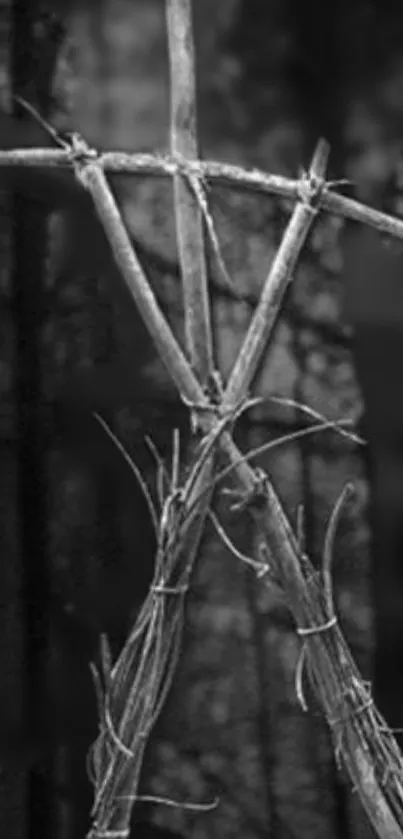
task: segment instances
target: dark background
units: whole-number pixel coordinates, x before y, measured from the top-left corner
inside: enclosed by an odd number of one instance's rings
[[[0,603],[1,720],[0,830],[11,837],[53,836],[57,839],[80,839],[87,829],[92,790],[85,771],[85,755],[98,730],[89,663],[97,655],[98,632],[106,630],[117,653],[152,576],[154,538],[142,496],[127,466],[93,415],[96,410],[111,424],[152,483],[153,463],[143,437],[147,432],[168,458],[173,426],[179,426],[185,447],[188,432],[186,415],[155,357],[145,330],[115,270],[90,203],[68,172],[0,171],[1,310],[0,513],[1,568]],[[403,400],[400,390],[400,356],[403,349],[403,297],[400,248],[371,231],[325,218],[316,224],[277,328],[268,364],[259,375],[258,390],[302,401],[333,416],[347,412],[358,417],[369,446],[340,445],[332,436],[312,437],[272,455],[269,465],[293,521],[298,504],[304,503],[306,548],[318,562],[329,512],[346,477],[354,477],[358,494],[338,537],[336,573],[340,619],[365,676],[372,677],[375,699],[390,726],[403,727],[403,566],[401,558],[403,498]],[[220,795],[218,812],[196,815],[164,807],[138,806],[137,819],[160,822],[191,836],[370,836],[370,830],[334,761],[327,731],[313,700],[306,716],[297,705],[293,681],[298,644],[280,592],[263,593],[242,566],[237,567],[209,529],[189,603],[188,627],[177,682],[147,754],[142,790],[180,800],[204,801]],[[306,163],[320,134],[332,143],[331,176],[351,178],[349,193],[391,212],[402,213],[401,143],[403,116],[403,21],[399,3],[226,0],[218,4],[206,2],[195,7],[202,153],[293,175]],[[0,61],[3,83],[0,145],[5,148],[50,144],[45,132],[10,98],[12,93],[24,96],[62,129],[76,129],[100,148],[160,148],[167,142],[168,88],[163,3],[150,1],[56,4],[23,1],[0,5]],[[221,329],[220,358],[228,371],[289,212],[286,202],[212,192],[210,197],[227,264],[249,303],[229,301],[213,284],[214,310]],[[111,184],[122,202],[136,247],[162,305],[180,331],[179,278],[167,188],[118,178]],[[267,404],[239,428],[240,441],[246,448],[309,422],[298,412]],[[237,523],[222,510],[234,538],[247,552],[255,537],[248,522]]]

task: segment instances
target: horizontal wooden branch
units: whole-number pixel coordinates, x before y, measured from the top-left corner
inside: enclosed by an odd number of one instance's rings
[[[293,179],[266,173],[258,169],[248,169],[224,163],[212,161],[189,161],[187,165],[188,171],[211,182],[216,182],[225,187],[264,194],[276,195],[293,200],[297,199],[300,194],[303,179]],[[327,184],[321,193],[320,208],[333,214],[371,226],[379,231],[403,239],[403,220],[374,209],[353,199],[336,192],[332,185]],[[106,152],[99,154],[98,161],[106,173],[146,176],[164,177],[177,175],[182,163],[167,155],[140,153]],[[10,151],[0,151],[0,168],[28,166],[34,168],[55,167],[70,168],[72,164],[70,152],[62,149],[36,149],[17,149]]]

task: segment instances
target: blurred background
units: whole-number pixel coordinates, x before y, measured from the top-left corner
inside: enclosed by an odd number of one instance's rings
[[[0,548],[0,834],[12,838],[82,839],[88,829],[92,792],[84,757],[98,730],[89,662],[96,658],[99,631],[107,631],[116,654],[147,590],[153,571],[154,536],[142,495],[123,459],[93,415],[96,411],[108,422],[153,485],[154,463],[143,437],[148,433],[165,457],[170,456],[173,427],[179,427],[184,451],[189,434],[186,415],[116,270],[90,202],[67,171],[0,170]],[[356,486],[337,533],[334,562],[335,597],[340,622],[364,677],[372,681],[376,701],[391,727],[403,726],[403,402],[399,359],[403,354],[403,257],[400,246],[358,226],[321,214],[305,248],[256,383],[256,393],[305,403],[332,418],[353,417],[370,445],[361,447],[328,431],[275,446],[258,462],[269,471],[294,526],[303,504],[305,549],[319,566],[325,530],[336,499],[347,479]],[[300,708],[294,687],[300,643],[281,591],[265,587],[227,550],[209,525],[189,595],[183,649],[174,686],[149,745],[140,792],[187,802],[207,803],[219,795],[219,807],[207,813],[140,804],[135,807],[133,835],[150,836],[151,823],[194,839],[221,837],[365,839],[373,834],[344,776],[335,766],[329,732],[307,682],[307,713]],[[392,213],[402,212],[403,18],[400,3],[371,0],[325,4],[315,0],[205,0],[193,3],[197,59],[200,156],[295,176],[308,164],[319,135],[331,143],[330,177],[350,179],[345,193]],[[16,93],[30,102],[61,131],[78,131],[96,148],[166,152],[169,147],[169,82],[165,13],[163,0],[105,0],[82,2],[0,2],[0,148],[43,146],[53,141],[13,98]],[[222,291],[210,265],[217,353],[225,376],[229,372],[290,213],[288,201],[211,187],[208,195],[227,267],[243,302]],[[182,315],[170,182],[164,179],[117,176],[110,180],[141,261],[165,313],[181,339]],[[268,400],[238,425],[237,440],[245,450],[313,424],[299,409]],[[258,549],[252,523],[218,497],[215,505],[232,539],[246,554]]]

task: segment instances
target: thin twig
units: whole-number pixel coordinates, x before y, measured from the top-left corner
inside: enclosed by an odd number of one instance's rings
[[[253,493],[256,481],[253,470],[247,465],[254,459],[281,445],[288,444],[302,438],[330,430],[339,430],[340,426],[343,422],[347,424],[352,421],[348,419],[343,421],[326,420],[306,428],[300,429],[269,441],[242,454],[233,443],[233,451],[230,457],[230,463],[215,475],[213,485],[213,490],[226,477],[232,474],[236,474],[238,478],[244,465],[246,468],[246,473],[251,475],[251,483],[248,482],[245,497],[253,498]],[[230,436],[227,431],[221,429],[221,440],[227,446]],[[200,498],[197,495],[193,502],[193,505],[188,508],[187,515],[190,515],[193,511],[193,506],[197,504]],[[299,538],[295,539],[300,548]],[[216,440],[220,440],[219,436]]]
[[[261,577],[264,573],[268,573],[270,569],[268,564],[262,560],[257,561],[240,551],[234,544],[226,532],[223,526],[214,512],[210,509],[209,516],[219,536],[232,555],[239,559],[240,561],[254,569],[258,577]]]
[[[141,489],[143,495],[146,501],[152,522],[155,535],[158,536],[158,517],[149,488],[138,466],[130,456],[118,438],[103,418],[96,412],[94,412],[94,416],[106,433],[110,438],[124,459],[128,464],[136,479]]]
[[[271,396],[264,397],[264,401],[268,401],[287,407],[291,407],[301,411],[303,413],[310,417],[323,421],[327,421],[325,416],[308,405],[293,399],[285,397],[280,397],[269,395]],[[366,441],[359,435],[354,432],[347,431],[343,428],[338,426],[334,430],[342,436],[359,445],[366,445]]]
[[[335,536],[342,511],[347,501],[354,493],[354,486],[350,483],[346,483],[341,492],[335,504],[326,530],[323,553],[322,570],[324,589],[328,615],[329,618],[333,616],[334,607],[333,602],[332,567]]]

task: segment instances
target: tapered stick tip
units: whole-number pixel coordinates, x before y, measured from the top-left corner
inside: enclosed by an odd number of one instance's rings
[[[330,145],[326,139],[320,138],[315,149],[310,168],[310,175],[319,179],[324,179],[326,172],[330,151]]]

